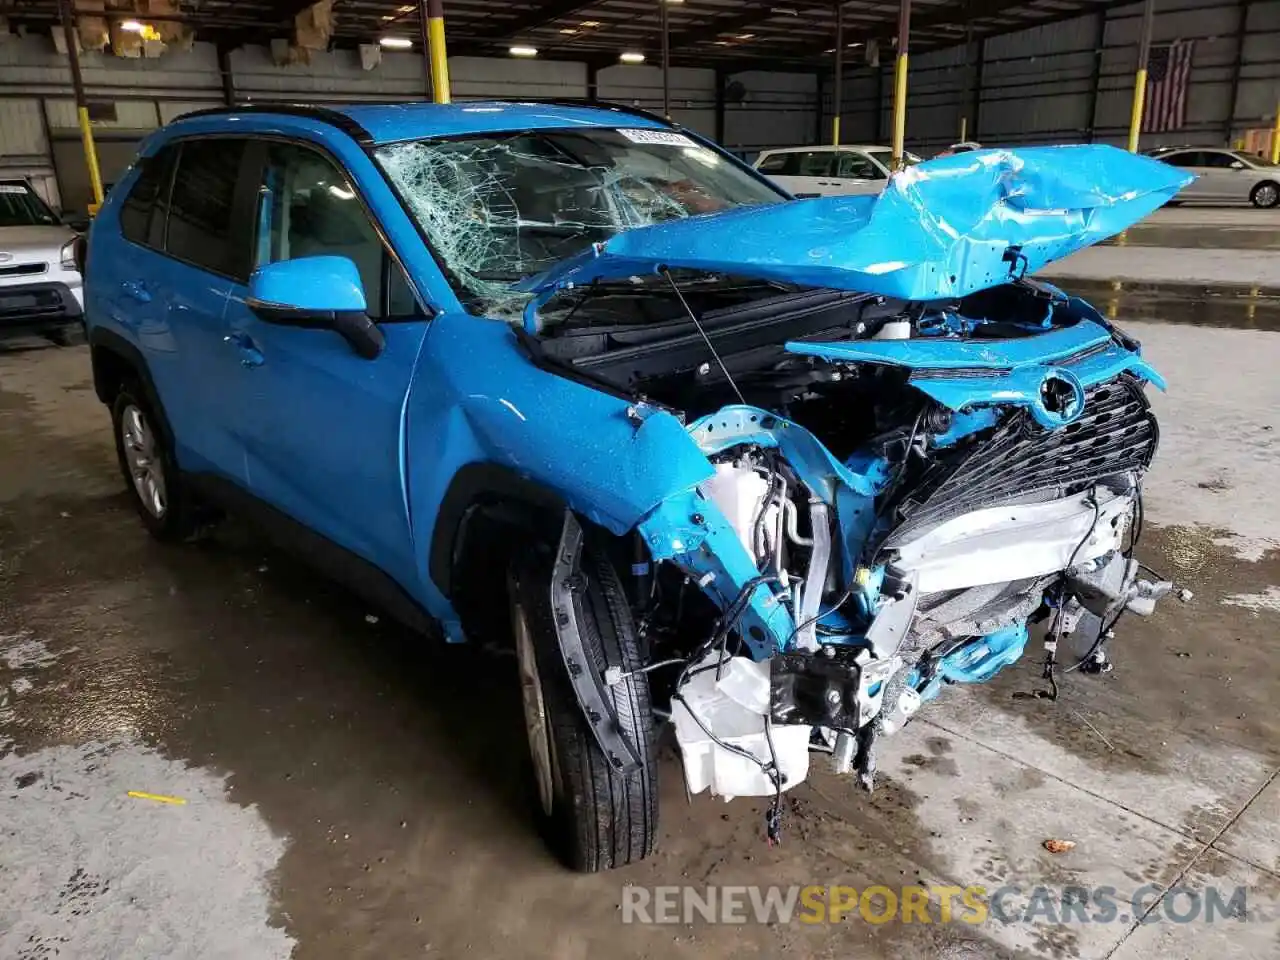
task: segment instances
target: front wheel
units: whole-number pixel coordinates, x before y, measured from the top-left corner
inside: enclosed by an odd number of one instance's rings
[[[612,767],[598,745],[574,695],[559,646],[550,601],[550,556],[535,552],[512,563],[508,578],[510,611],[520,678],[523,713],[532,767],[537,819],[550,847],[567,866],[582,872],[594,872],[638,861],[653,851],[657,822],[656,736],[646,675],[627,676],[609,689],[622,734],[640,755],[640,768],[624,775]],[[581,556],[580,633],[596,670],[616,665],[625,673],[641,667],[640,648],[625,594],[611,563],[588,545]]]
[[[1267,209],[1276,207],[1280,200],[1280,184],[1268,181],[1256,185],[1251,192],[1250,201],[1255,207]]]

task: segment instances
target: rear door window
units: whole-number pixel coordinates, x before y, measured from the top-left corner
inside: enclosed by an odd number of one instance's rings
[[[154,155],[140,160],[141,172],[122,205],[120,217],[122,233],[127,240],[159,250],[163,248],[173,164],[180,147],[170,144]]]
[[[837,177],[848,179],[884,179],[884,175],[877,165],[872,162],[866,155],[852,151],[844,151],[839,154],[837,169]]]
[[[243,282],[248,280],[248,251],[240,239],[243,235],[237,228],[235,202],[247,141],[240,139],[214,139],[183,141],[171,194],[166,248],[169,255],[193,265]]]
[[[811,177],[827,177],[834,176],[834,164],[835,154],[831,151],[814,151],[795,154],[798,159],[797,170],[795,175]]]

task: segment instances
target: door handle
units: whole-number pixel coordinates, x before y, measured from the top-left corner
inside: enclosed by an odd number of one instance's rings
[[[121,288],[124,293],[131,298],[141,303],[150,303],[153,297],[146,288],[145,284],[140,281],[127,280],[121,283]]]
[[[240,353],[241,357],[240,361],[242,366],[246,368],[254,368],[262,365],[265,358],[252,339],[247,334],[235,333],[223,337],[224,342],[235,346]]]

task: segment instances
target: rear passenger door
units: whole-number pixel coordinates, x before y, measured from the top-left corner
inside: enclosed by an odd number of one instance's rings
[[[310,529],[382,568],[405,584],[413,581],[416,569],[401,471],[401,414],[428,322],[354,183],[328,154],[303,143],[261,140],[252,147],[257,203],[253,225],[244,238],[254,266],[317,255],[341,256],[353,261],[360,273],[371,318],[378,322],[386,341],[382,354],[373,361],[359,357],[335,331],[264,323],[246,305],[247,285],[234,282],[227,315],[227,335],[243,360],[227,400],[251,493]]]
[[[838,155],[836,170],[836,179],[839,185],[832,192],[843,194],[862,195],[879,194],[887,181],[887,177],[878,165],[864,153],[854,150],[841,150]]]
[[[813,196],[839,192],[839,184],[834,178],[835,151],[820,150],[792,151],[772,154],[761,162],[757,169],[789,192],[798,196]]]
[[[157,385],[187,461],[179,460],[185,469],[216,474],[242,482],[243,469],[238,446],[230,428],[226,399],[238,373],[237,358],[225,343],[227,298],[234,285],[248,282],[250,255],[236,239],[251,228],[253,184],[245,159],[247,139],[212,137],[181,141],[170,196],[165,240],[166,266],[156,277],[157,293],[167,312],[173,355]]]
[[[220,404],[229,375],[235,372],[234,362],[222,342],[228,293],[234,281],[248,278],[249,255],[232,244],[233,232],[249,228],[242,193],[249,186],[242,163],[246,141],[240,138],[198,138],[170,143],[142,163],[141,171],[120,211],[121,229],[125,242],[108,246],[108,262],[91,262],[91,269],[112,280],[102,293],[108,315],[140,348],[172,432],[178,466],[189,472],[215,472],[238,480],[241,475],[236,446],[228,434]]]

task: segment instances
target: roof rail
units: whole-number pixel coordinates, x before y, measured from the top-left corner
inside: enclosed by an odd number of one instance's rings
[[[306,104],[292,103],[271,104],[267,103],[255,103],[235,106],[222,106],[204,109],[181,115],[178,120],[195,117],[249,113],[297,116],[322,122],[340,129],[362,145],[372,144],[374,139],[367,129],[346,114],[330,108]]]

